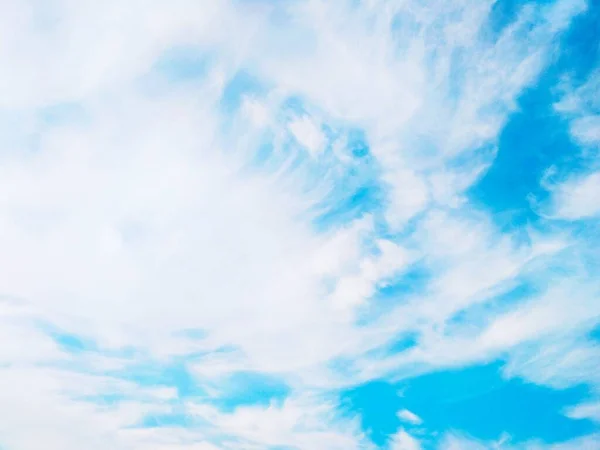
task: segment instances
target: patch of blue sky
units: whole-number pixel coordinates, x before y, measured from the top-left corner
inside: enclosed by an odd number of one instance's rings
[[[194,420],[191,416],[182,412],[172,412],[174,413],[150,414],[144,417],[140,423],[136,425],[136,427],[145,428],[180,427],[190,427],[190,426]]]
[[[359,414],[363,428],[377,445],[383,445],[402,423],[397,414],[400,409],[407,409],[423,419],[421,427],[425,428],[430,436],[452,430],[462,432],[482,440],[496,440],[506,433],[511,436],[511,443],[517,444],[533,439],[548,443],[562,442],[594,431],[596,426],[590,421],[567,418],[562,412],[568,407],[574,405],[588,397],[587,389],[582,386],[561,390],[550,389],[516,379],[505,380],[501,374],[501,363],[444,371],[420,376],[397,383],[375,381],[341,392],[342,410],[348,414]]]
[[[517,21],[526,8],[529,14],[536,13],[540,14],[546,5],[551,6],[556,0],[503,0],[492,2],[488,21],[484,30],[485,36],[492,40],[496,40],[506,28]],[[530,7],[535,7],[540,9],[534,9]],[[535,19],[539,17],[531,17]]]
[[[362,429],[377,446],[384,446],[391,435],[397,431],[401,424],[397,414],[399,410],[403,409],[403,401],[399,394],[398,390],[393,384],[383,381],[374,381],[345,390],[340,393],[340,410],[350,416],[359,415]]]
[[[222,110],[226,115],[234,114],[241,106],[245,96],[263,97],[267,93],[269,88],[267,83],[262,80],[248,71],[242,69],[237,72],[226,84],[223,91],[220,102]]]
[[[413,348],[418,344],[418,334],[413,332],[411,333],[404,333],[400,335],[393,338],[383,349],[388,355],[393,355],[404,352]]]
[[[378,288],[377,295],[383,299],[387,299],[397,301],[403,301],[407,296],[411,296],[419,293],[423,293],[426,289],[431,276],[430,272],[424,264],[417,262],[410,266],[408,270],[402,274],[394,277]]]
[[[370,149],[368,144],[367,137],[364,131],[358,128],[350,128],[347,132],[347,144],[346,146],[351,156],[358,159],[367,158],[370,154]]]
[[[111,373],[115,377],[134,382],[142,387],[167,387],[176,389],[179,399],[184,399],[194,397],[206,397],[206,391],[202,388],[189,370],[185,361],[173,361],[167,364],[151,363],[130,367],[123,371]]]
[[[422,28],[422,26],[413,15],[408,14],[405,10],[395,15],[391,21],[390,26],[390,30],[398,50],[400,51],[405,50],[408,43],[410,43],[411,39],[418,35]]]
[[[178,397],[176,403],[192,398],[199,398],[226,412],[232,412],[236,407],[259,405],[264,406],[273,403],[281,403],[287,398],[291,391],[290,387],[283,381],[274,376],[252,372],[237,372],[215,381],[210,381],[206,386],[203,381],[195,378],[188,368],[185,361],[174,361],[168,364],[149,364],[129,368],[125,371],[110,374],[115,377],[134,382],[142,387],[167,387],[176,389]],[[210,394],[215,388],[218,392],[217,396]]]
[[[253,372],[238,372],[228,376],[224,379],[219,380],[218,385],[219,395],[210,402],[224,412],[230,412],[239,407],[248,406],[267,406],[271,404],[281,404],[291,394],[291,388],[283,381],[274,376],[270,375]]]
[[[281,106],[281,110],[282,118],[289,118],[310,113],[310,105],[301,96],[295,95],[290,95],[282,102]]]
[[[43,126],[57,126],[72,123],[80,123],[88,118],[84,106],[76,102],[64,102],[45,106],[38,111],[38,119]]]
[[[15,154],[15,149],[27,149],[27,151],[33,151],[39,148],[39,144],[40,134],[38,129],[28,126],[26,118],[24,114],[19,114],[0,108],[0,157],[3,161],[4,158]]]
[[[554,167],[558,175],[575,173],[584,167],[581,151],[571,138],[567,119],[555,111],[553,106],[559,99],[557,90],[566,75],[582,81],[595,66],[600,49],[600,33],[597,26],[600,7],[596,2],[588,2],[588,11],[575,18],[573,26],[558,40],[564,51],[550,64],[533,86],[523,92],[518,101],[518,110],[510,116],[499,137],[498,152],[493,164],[482,178],[469,191],[470,199],[491,211],[496,222],[504,229],[513,229],[528,223],[538,223],[540,218],[537,205],[548,199],[549,195],[542,182],[548,169]],[[502,14],[512,16],[518,6],[510,2],[497,2],[496,22],[503,23]]]
[[[535,286],[538,286],[542,291],[548,288],[548,280],[556,281],[572,277],[576,277],[581,274],[582,264],[585,264],[586,270],[592,272],[599,264],[597,258],[598,242],[590,239],[589,242],[585,242],[585,246],[569,246],[556,254],[552,257],[542,259],[538,265],[534,259],[531,264],[531,269],[527,275],[528,280]]]
[[[112,392],[114,393],[105,393],[97,395],[90,396],[74,397],[74,399],[91,403],[103,407],[110,407],[115,406],[130,399],[127,395],[120,393]]]
[[[344,144],[342,150],[350,159],[344,164],[338,165],[338,172],[329,172],[330,176],[333,176],[332,183],[333,188],[321,205],[317,205],[317,209],[322,210],[315,221],[315,226],[319,229],[326,229],[334,226],[346,224],[355,219],[368,214],[372,215],[375,219],[382,216],[385,191],[379,179],[380,174],[378,165],[372,156],[364,134],[361,130],[351,128],[344,131],[341,140]],[[325,166],[335,163],[334,159],[339,157],[332,152]]]
[[[600,344],[600,323],[599,323],[590,331],[588,335],[590,339]]]
[[[383,345],[379,347],[366,352],[364,356],[367,358],[378,359],[384,359],[390,356],[398,355],[414,348],[419,344],[419,334],[416,332],[404,332],[394,336]]]
[[[190,398],[201,398],[203,402],[211,405],[226,413],[230,413],[239,407],[250,406],[267,406],[274,403],[280,404],[287,398],[291,391],[290,387],[284,382],[273,376],[250,372],[238,372],[210,383],[210,388],[204,389],[200,386],[199,381],[195,380],[183,364],[174,364],[160,368],[156,366],[133,370],[124,377],[144,387],[176,387],[178,394],[178,400],[170,402],[171,412],[165,413],[148,415],[138,426],[144,427],[189,426],[191,421],[181,410],[181,403]],[[217,395],[211,393],[216,389]]]
[[[270,165],[272,170],[277,167],[283,162],[283,158],[281,156],[278,158],[276,150],[274,146],[272,133],[270,133],[266,136],[264,136],[254,152],[250,161],[249,166],[253,169],[259,167],[268,170]],[[278,159],[279,161],[274,161]]]
[[[94,352],[98,351],[97,344],[91,339],[63,331],[58,328],[46,323],[38,324],[39,328],[49,336],[62,349],[70,353]]]
[[[383,210],[382,201],[383,192],[379,179],[379,168],[375,159],[371,154],[365,133],[361,129],[333,121],[322,123],[321,112],[314,108],[300,97],[291,96],[284,100],[275,115],[275,121],[288,126],[294,121],[304,118],[313,121],[323,137],[323,147],[319,154],[312,154],[289,130],[282,135],[264,133],[251,161],[250,169],[272,172],[284,169],[280,174],[297,180],[301,190],[309,192],[317,186],[323,186],[323,182],[327,182],[327,195],[316,205],[311,213],[316,216],[313,222],[316,229],[322,231],[351,221],[366,214],[372,214]]]
[[[346,183],[338,184],[339,191],[332,193],[323,203],[322,213],[318,216],[314,223],[317,230],[324,230],[344,224],[349,223],[353,220],[374,212],[380,209],[380,200],[383,194],[379,183],[373,183],[369,185],[354,185],[351,180],[346,180]]]
[[[96,349],[93,343],[71,334],[55,334],[54,337],[55,341],[64,349],[68,351],[73,353],[77,353],[92,349]]]
[[[175,335],[194,340],[201,340],[205,339],[208,335],[208,332],[202,329],[193,328],[191,329],[185,329],[178,332]]]
[[[499,138],[498,151],[494,161],[485,174],[468,192],[470,199],[490,211],[497,224],[504,230],[511,230],[529,223],[536,223],[540,217],[532,199],[541,203],[550,195],[541,183],[546,172],[552,166],[558,166],[565,171],[575,170],[581,164],[578,148],[570,138],[568,121],[553,111],[552,102],[555,98],[552,92],[557,81],[556,75],[546,74],[535,87],[525,92],[519,100],[519,111],[511,115]]]
[[[201,49],[194,47],[176,47],[165,51],[159,58],[153,67],[154,72],[164,77],[171,82],[181,82],[202,80],[207,74],[212,62],[212,56]]]
[[[476,302],[471,306],[458,312],[446,321],[445,326],[445,330],[451,334],[454,330],[463,328],[467,324],[470,330],[477,328],[482,329],[489,321],[501,314],[511,310],[521,303],[530,300],[542,291],[533,283],[526,280],[516,279],[505,285],[500,287],[500,292],[493,293],[490,297],[480,302]]]
[[[508,26],[516,20],[521,9],[524,6],[528,3],[534,3],[532,2],[524,2],[521,0],[505,0],[493,2],[490,12],[487,26],[485,32],[492,39],[498,38],[502,31]]]
[[[421,262],[415,262],[404,272],[396,275],[382,283],[376,286],[374,294],[366,305],[362,310],[356,323],[357,326],[365,326],[382,317],[387,313],[399,305],[406,303],[418,295],[425,294],[432,275],[429,269]]]
[[[108,357],[121,358],[134,358],[139,356],[139,351],[133,347],[129,346],[116,349],[102,349],[95,340],[84,335],[79,335],[67,332],[46,322],[37,322],[37,327],[55,342],[57,346],[66,352],[76,355],[83,353],[92,353]],[[120,374],[112,374],[118,376]]]
[[[419,342],[419,333],[412,331],[405,331],[392,336],[384,343],[365,352],[361,356],[366,360],[382,360],[388,357],[401,354],[415,348]],[[328,366],[331,370],[343,377],[350,377],[359,375],[359,367],[354,360],[341,357],[330,362]],[[419,373],[421,365],[414,365],[403,370],[402,375]],[[395,371],[394,375],[399,375]]]
[[[585,420],[575,420],[565,417],[563,412],[566,407],[576,404],[588,395],[587,388],[581,386],[563,390],[554,390],[516,379],[504,379],[501,374],[501,362],[492,364],[430,374],[407,381],[402,385],[404,394],[403,401],[405,407],[421,417],[428,428],[440,431],[452,429],[460,430],[480,439],[488,440],[497,439],[505,432],[509,434],[514,444],[537,438],[546,443],[555,443],[581,436],[594,430],[594,424]]]
[[[149,413],[140,421],[130,426],[133,428],[188,427],[199,424],[199,419],[190,418],[186,413],[184,403],[189,400],[209,398],[206,390],[202,388],[188,369],[185,361],[173,361],[167,364],[149,363],[142,365],[132,366],[120,371],[113,371],[106,374],[115,378],[135,383],[138,387],[147,389],[158,388],[171,388],[176,390],[177,397],[169,399],[164,399],[162,403],[163,409],[159,412]],[[110,406],[129,401],[130,397],[120,393],[110,393],[94,397],[82,398],[97,405]]]
[[[36,111],[33,118],[27,113],[23,112],[10,111],[0,108],[0,160],[17,156],[22,156],[25,152],[33,154],[39,150],[44,131],[51,127],[70,125],[82,125],[89,119],[83,106],[75,102],[63,102],[45,106]]]

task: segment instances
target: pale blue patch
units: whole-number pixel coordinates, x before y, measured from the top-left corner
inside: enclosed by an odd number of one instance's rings
[[[293,157],[290,153],[276,148],[273,139],[273,133],[267,132],[263,137],[263,141],[257,148],[251,160],[248,168],[252,171],[258,170],[267,173],[274,173],[284,165],[289,159]]]
[[[277,172],[282,178],[294,178],[300,191],[309,194],[317,188],[321,192],[326,192],[323,198],[310,211],[316,231],[322,231],[346,224],[366,214],[382,214],[382,191],[379,180],[379,168],[375,159],[371,154],[365,133],[362,130],[332,121],[322,123],[321,112],[307,103],[300,97],[292,96],[285,99],[276,113],[274,120],[285,127],[299,118],[308,117],[320,127],[324,137],[324,146],[318,154],[311,154],[296,138],[289,130],[281,134],[275,134],[271,131],[262,132],[261,140],[251,158],[246,170],[273,173]],[[243,72],[240,82],[233,84],[242,86],[234,90],[229,103],[234,108],[238,108],[241,98],[237,91],[245,92],[244,86],[248,84],[256,88],[256,82]]]
[[[74,102],[66,102],[64,103],[60,103],[47,106],[39,110],[38,117],[42,124],[46,126],[53,126],[62,125],[70,123],[80,123],[88,118],[85,108],[81,104]]]
[[[587,78],[594,69],[598,67],[598,63],[600,60],[600,33],[598,25],[600,22],[600,2],[593,0],[587,2],[587,11],[575,17],[569,29],[563,39],[562,44],[565,51],[561,52],[558,63],[560,69],[568,73],[572,80],[581,82]]]
[[[15,156],[22,152],[31,152],[37,150],[39,147],[40,133],[38,129],[32,129],[26,125],[27,121],[25,114],[18,114],[13,111],[0,108],[0,162],[4,162],[5,157]]]
[[[370,153],[370,151],[366,136],[363,130],[354,128],[347,131],[347,147],[353,157],[358,158],[363,158],[367,157]]]
[[[200,329],[186,329],[181,331],[175,334],[178,336],[182,336],[182,337],[194,340],[202,340],[207,338],[208,336],[208,332],[204,330]]]
[[[309,113],[305,104],[305,102],[301,97],[292,95],[285,99],[281,106],[281,118],[285,120],[290,118],[294,116],[300,116]]]
[[[395,277],[384,285],[378,288],[378,297],[383,300],[402,301],[411,296],[420,292],[424,292],[431,277],[430,271],[424,265],[419,263],[415,263],[404,273]]]
[[[174,361],[167,365],[149,364],[128,368],[126,372],[112,374],[126,380],[132,381],[144,387],[170,387],[176,389],[179,399],[183,399],[193,397],[202,397],[206,395],[205,391],[201,388],[183,361]]]
[[[150,414],[145,417],[138,426],[144,428],[178,427],[188,427],[192,424],[193,420],[191,416],[184,413],[179,413],[175,412],[170,414]]]
[[[248,406],[267,406],[274,403],[281,404],[289,395],[291,391],[290,387],[284,382],[276,377],[264,374],[253,372],[239,372],[231,375],[222,380],[219,380],[219,396],[210,402],[219,407],[223,411],[230,412],[239,407]]]
[[[528,3],[533,3],[520,0],[504,0],[502,1],[495,1],[492,6],[486,30],[492,40],[496,40],[504,29],[517,19],[519,13],[524,6]]]
[[[89,343],[87,343],[83,340],[73,335],[63,334],[61,335],[56,335],[54,336],[57,343],[63,348],[71,352],[76,353],[84,351],[90,349]]]
[[[391,22],[390,27],[391,33],[398,48],[404,51],[416,35],[417,37],[422,30],[422,26],[415,18],[415,17],[408,14],[406,10],[402,10],[401,12],[395,15]]]
[[[384,351],[389,355],[393,355],[404,352],[413,348],[418,344],[418,335],[415,333],[407,333],[399,336],[395,338],[388,344],[384,347]]]
[[[187,399],[196,399],[216,407],[225,413],[230,413],[239,407],[250,406],[267,406],[274,403],[281,404],[290,392],[290,388],[283,382],[274,377],[257,373],[247,372],[241,372],[219,379],[216,387],[219,393],[215,396],[211,395],[198,384],[183,364],[173,364],[166,367],[148,367],[143,369],[137,368],[123,377],[145,387],[176,387],[178,394],[178,398],[164,402],[169,406],[170,412],[164,413],[147,415],[136,427],[152,428],[165,427],[188,427],[197,426],[202,422],[186,414],[184,403]],[[124,400],[119,397],[118,401]]]
[[[179,359],[165,365],[149,363],[128,368],[126,371],[109,373],[115,377],[134,382],[142,387],[166,387],[175,388],[177,392],[177,398],[173,404],[177,404],[191,398],[200,399],[216,406],[225,411],[231,411],[239,406],[267,405],[273,402],[280,403],[290,394],[290,387],[283,381],[271,375],[252,372],[238,372],[210,382],[195,378],[188,368],[186,360]],[[216,396],[210,395],[211,389],[216,389],[220,393]],[[202,383],[210,383],[206,386]]]
[[[371,324],[401,304],[405,304],[416,296],[425,293],[431,276],[430,270],[421,263],[418,262],[410,266],[407,270],[376,286],[376,292],[370,300],[361,311],[360,317],[356,322],[356,326],[365,326]]]
[[[43,330],[49,337],[53,339],[58,346],[65,351],[71,353],[94,352],[98,350],[96,343],[91,339],[66,332],[48,324],[39,324],[41,330]]]
[[[314,218],[313,223],[317,231],[323,231],[337,226],[344,225],[366,214],[382,214],[383,208],[382,200],[384,193],[379,182],[380,170],[376,160],[371,154],[365,133],[360,129],[333,122],[321,124],[320,113],[300,98],[293,96],[284,100],[275,116],[275,121],[285,126],[302,117],[309,117],[320,127],[324,137],[324,146],[319,154],[311,154],[293,135],[290,131],[277,136],[271,132],[263,133],[261,141],[252,157],[248,169],[254,171],[278,172],[279,176],[294,178],[300,190],[309,194],[316,186],[326,192],[324,198],[314,206],[311,212]],[[239,108],[240,95],[232,94],[229,104]],[[248,81],[246,74],[240,78],[247,81],[236,83],[243,87],[248,84],[255,87],[255,81]],[[238,90],[246,91],[239,87],[233,92],[238,94]]]
[[[371,154],[367,141],[362,130],[352,129],[343,132],[342,136],[333,138],[342,139],[346,146],[342,150],[351,160],[344,165],[340,165],[340,171],[336,173],[328,173],[332,178],[332,184],[334,188],[324,200],[316,209],[321,211],[314,223],[317,228],[321,230],[349,223],[353,220],[369,214],[377,218],[383,216],[385,197],[386,193],[380,182],[380,169],[375,159]],[[336,154],[330,154],[329,164],[339,164]]]
[[[397,355],[415,348],[419,342],[419,334],[415,332],[405,332],[397,335],[390,339],[388,342],[381,346],[365,353],[364,357],[368,360],[378,360]],[[346,368],[351,368],[352,366],[347,365]]]
[[[121,393],[103,393],[105,394],[89,396],[75,397],[73,398],[79,401],[83,401],[95,404],[95,405],[104,406],[108,407],[115,406],[130,399],[129,397]]]
[[[493,318],[505,313],[510,312],[514,307],[520,303],[535,297],[535,295],[540,294],[540,290],[532,283],[516,280],[514,280],[499,289],[501,292],[495,294],[488,298],[483,302],[477,302],[465,309],[458,312],[446,321],[445,325],[445,329],[448,334],[453,334],[455,331],[459,331],[466,326],[471,332],[476,328],[483,329]]]
[[[334,226],[350,222],[353,220],[380,209],[382,192],[378,184],[374,184],[370,186],[364,186],[354,187],[350,182],[346,189],[340,189],[341,193],[337,193],[342,198],[338,198],[334,201],[327,199],[324,203],[326,211],[317,218],[315,222],[317,229],[324,230]]]
[[[221,107],[225,113],[230,114],[238,110],[242,103],[244,96],[256,96],[261,97],[265,95],[268,90],[268,86],[259,79],[247,71],[243,70],[240,70],[229,80],[224,89],[221,99]]]
[[[207,74],[212,62],[211,56],[197,48],[191,47],[180,47],[170,49],[162,54],[153,67],[153,71],[161,75],[171,82],[181,82],[199,80],[203,79]]]

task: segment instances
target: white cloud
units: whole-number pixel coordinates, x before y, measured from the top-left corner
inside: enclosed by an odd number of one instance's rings
[[[400,246],[392,242],[384,240],[378,240],[377,245],[380,254],[375,257],[368,257],[361,261],[359,266],[350,271],[347,275],[341,276],[335,287],[331,300],[334,305],[341,309],[351,308],[361,304],[367,300],[374,294],[378,283],[383,284],[393,276],[399,273],[408,266],[410,259],[408,252]]]
[[[567,91],[560,101],[554,106],[556,110],[570,119],[570,130],[572,139],[584,147],[581,157],[583,161],[588,167],[584,173],[574,176],[570,176],[558,183],[549,187],[552,194],[552,202],[549,213],[554,217],[570,220],[588,219],[600,215],[600,202],[597,194],[600,190],[600,174],[597,170],[599,160],[597,152],[588,150],[600,145],[600,117],[597,112],[600,107],[600,96],[597,91],[600,86],[600,72],[596,69],[582,85],[576,88],[568,87]]]
[[[418,440],[402,429],[393,435],[390,445],[390,450],[419,450],[422,448]]]
[[[569,417],[576,419],[590,419],[600,423],[600,402],[595,402],[593,403],[583,403],[569,409],[566,414]]]
[[[517,376],[525,378],[537,384],[542,384],[561,389],[576,385],[585,384],[591,385],[597,389],[600,385],[596,361],[600,354],[598,347],[582,338],[569,335],[564,336],[554,331],[559,335],[554,339],[534,342],[517,348],[512,352],[505,371],[508,376]]]
[[[302,116],[294,119],[289,125],[289,130],[298,142],[305,147],[310,153],[314,158],[323,152],[325,143],[325,136],[317,124],[308,116]]]
[[[517,445],[512,445],[503,439],[485,442],[455,434],[446,434],[438,450],[476,450],[493,449],[514,450],[518,449],[533,450],[574,450],[581,449],[590,450],[595,449],[600,442],[598,434],[592,434],[564,442],[551,444],[541,443],[534,440],[521,443]]]
[[[418,425],[422,424],[422,419],[418,416],[412,412],[406,409],[402,409],[404,410],[400,410],[397,414],[400,419],[406,422],[410,423],[414,425]]]
[[[557,186],[553,194],[554,198],[554,215],[558,217],[573,220],[583,219],[596,216],[600,214],[600,200],[597,193],[600,192],[600,172],[594,172],[579,177],[570,179]]]
[[[264,407],[240,407],[231,414],[224,414],[209,406],[189,404],[189,413],[209,423],[211,428],[227,435],[233,435],[246,441],[250,445],[255,444],[257,449],[272,446],[292,446],[300,448],[355,449],[372,448],[359,429],[357,421],[336,420],[335,405],[326,399],[304,396],[297,398],[289,398],[281,406],[271,405]]]
[[[580,118],[573,121],[571,127],[571,134],[580,142],[587,145],[597,145],[600,141],[600,115],[592,115]]]
[[[483,450],[489,448],[478,441],[460,436],[450,434],[445,436],[440,446],[439,445],[440,450]]]

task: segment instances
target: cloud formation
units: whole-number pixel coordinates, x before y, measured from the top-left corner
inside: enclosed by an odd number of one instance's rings
[[[377,380],[394,384],[430,373],[502,361],[501,376],[557,390],[586,386],[585,400],[564,406],[563,417],[597,425],[600,387],[597,328],[600,315],[598,217],[600,116],[597,66],[576,78],[567,36],[596,10],[583,0],[541,2],[479,1],[300,0],[275,2],[256,0],[120,2],[5,0],[0,6],[0,220],[0,448],[11,450],[48,449],[358,449],[585,448],[597,442],[597,429],[554,443],[535,435],[526,440],[465,438],[478,430],[449,430],[408,407],[396,408],[390,420],[402,421],[380,446],[364,423],[364,412],[344,408],[340,392]],[[541,89],[538,100],[563,127],[576,158],[534,159],[526,169],[541,175],[534,182],[544,196],[524,195],[526,221],[515,221],[507,182],[481,188],[487,176],[519,170],[516,146],[505,138],[517,117],[530,116],[526,96]],[[518,140],[524,142],[544,129],[523,129]]]

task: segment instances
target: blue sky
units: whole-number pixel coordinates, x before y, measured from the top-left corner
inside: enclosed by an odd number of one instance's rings
[[[600,18],[600,3],[590,0],[403,0],[252,0],[123,2],[6,0],[0,3],[0,272],[0,450],[218,450],[479,450],[560,450],[600,448]]]

